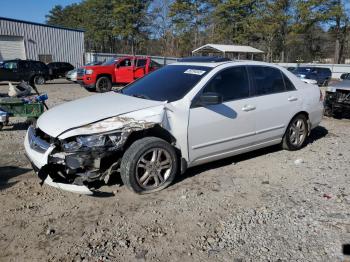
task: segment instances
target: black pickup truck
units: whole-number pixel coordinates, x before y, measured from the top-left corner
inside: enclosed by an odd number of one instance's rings
[[[44,84],[46,80],[50,79],[48,67],[44,63],[39,61],[29,60],[21,60],[17,59],[15,60],[7,60],[0,63],[0,81],[11,81],[16,82],[25,81],[30,83],[39,85]]]

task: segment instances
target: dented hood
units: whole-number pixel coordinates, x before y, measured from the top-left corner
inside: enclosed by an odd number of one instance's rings
[[[107,92],[109,93],[99,94],[87,97],[70,102],[62,104],[46,111],[38,120],[37,125],[42,131],[53,137],[57,137],[62,133],[68,130],[92,123],[115,116],[143,109],[161,105],[164,103],[162,102],[149,100],[128,96],[113,92]]]

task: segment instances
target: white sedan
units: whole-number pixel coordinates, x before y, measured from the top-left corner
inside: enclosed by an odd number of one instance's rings
[[[322,118],[323,108],[322,94],[318,88],[303,82],[290,72],[276,65],[252,61],[229,61],[222,59],[206,57],[186,59],[164,67],[128,85],[120,91],[94,95],[54,107],[43,114],[38,120],[36,126],[29,128],[24,143],[27,156],[42,180],[59,188],[81,193],[91,193],[96,187],[96,182],[108,182],[111,176],[120,175],[125,185],[135,193],[148,193],[163,189],[171,184],[176,176],[190,167],[277,144],[288,150],[297,150],[303,147],[311,130],[319,124]]]

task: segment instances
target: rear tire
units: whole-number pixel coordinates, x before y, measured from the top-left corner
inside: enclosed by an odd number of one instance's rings
[[[127,149],[122,158],[120,171],[122,180],[124,184],[129,189],[136,193],[141,194],[150,193],[162,190],[172,183],[176,175],[178,167],[177,155],[173,147],[168,142],[156,137],[147,137],[136,141]]]
[[[299,150],[300,149],[304,146],[309,132],[309,128],[307,119],[305,115],[301,114],[295,116],[290,122],[287,128],[282,141],[282,145],[283,149],[291,151]]]
[[[99,78],[98,79],[96,83],[96,91],[100,93],[108,92],[111,91],[112,87],[112,83],[110,79],[111,78],[105,77],[107,76],[103,76]]]

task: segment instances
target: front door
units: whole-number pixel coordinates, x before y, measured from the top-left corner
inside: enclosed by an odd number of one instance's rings
[[[125,58],[117,63],[116,66],[116,72],[115,70],[116,78],[116,82],[119,83],[129,83],[134,81],[134,63],[133,58]]]
[[[17,61],[7,61],[2,64],[0,70],[0,81],[18,81],[17,76],[18,70],[18,66]]]
[[[237,66],[222,70],[205,86],[202,93],[213,92],[222,95],[223,99],[223,103],[215,105],[205,106],[198,106],[190,108],[190,112],[188,132],[189,155],[190,161],[198,164],[222,158],[226,156],[232,155],[244,148],[253,144],[255,139],[255,105],[251,102],[255,99],[250,97],[250,87],[246,67],[242,66]]]

